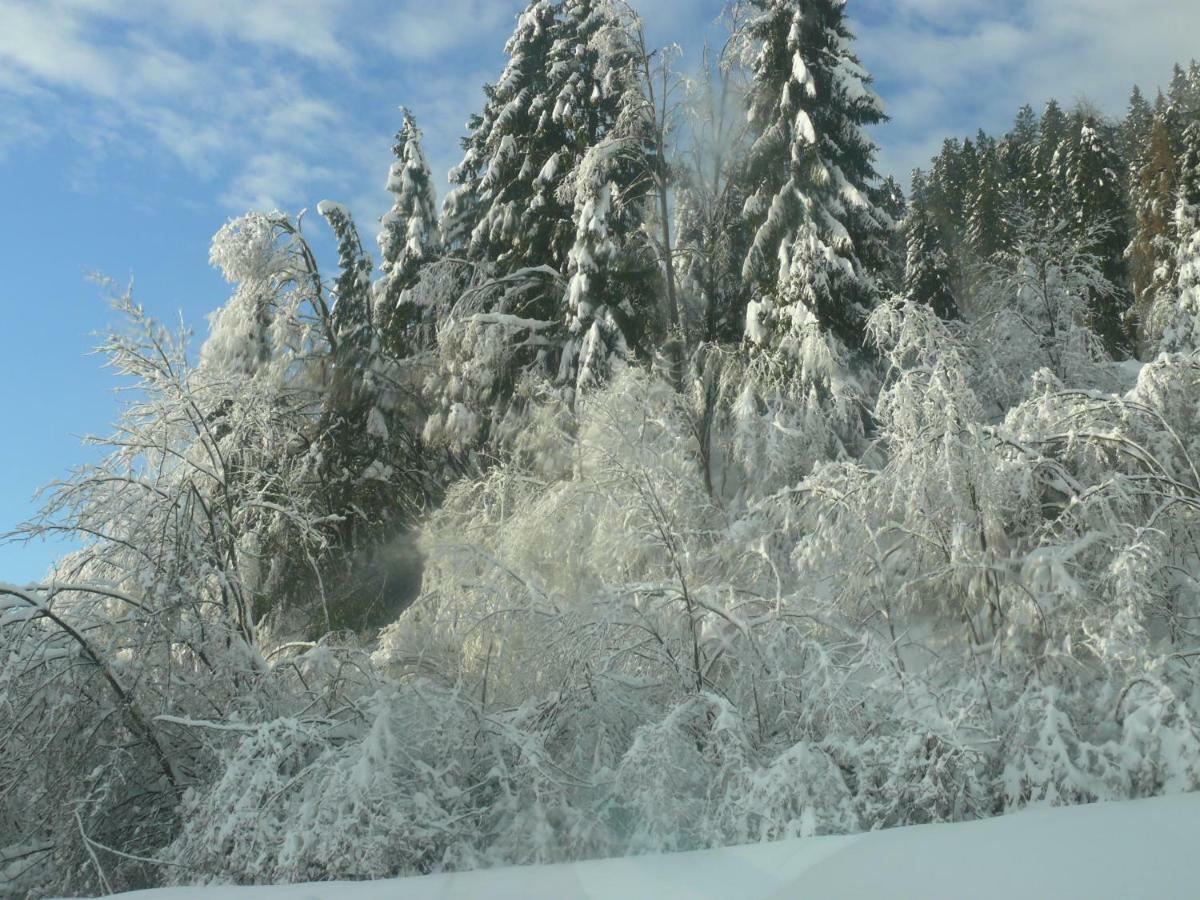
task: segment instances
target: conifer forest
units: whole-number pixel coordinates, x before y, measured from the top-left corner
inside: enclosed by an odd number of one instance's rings
[[[227,222],[212,239],[210,256],[229,292],[198,338],[146,315],[131,291],[112,291],[122,324],[101,338],[102,362],[124,385],[121,413],[93,459],[48,488],[41,512],[8,540],[66,535],[75,543],[39,584],[0,584],[0,881],[13,896],[35,898],[200,883],[261,884],[363,879],[673,851],[987,818],[1025,807],[1173,795],[1200,789],[1200,63],[1166,64],[1159,85],[1132,86],[1125,111],[1066,101],[1016,108],[1008,132],[951,137],[914,173],[881,173],[870,130],[886,117],[839,0],[737,0],[697,71],[649,43],[638,15],[621,0],[528,0],[504,49],[506,62],[468,123],[447,190],[426,161],[419,108],[398,114],[393,158],[378,163],[393,205],[377,224],[330,200],[310,212],[253,212]],[[310,242],[320,233],[337,241],[329,260]]]

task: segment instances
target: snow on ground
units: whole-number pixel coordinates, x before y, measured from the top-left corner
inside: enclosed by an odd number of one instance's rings
[[[130,900],[471,900],[520,900],[738,898],[762,900],[769,898],[901,898],[997,900],[1015,898],[1159,898],[1200,897],[1200,868],[1194,855],[1196,835],[1200,833],[1200,793],[1182,796],[1071,808],[1028,811],[980,822],[903,828],[861,835],[826,837],[686,853],[365,882],[256,887],[175,888],[122,894]]]

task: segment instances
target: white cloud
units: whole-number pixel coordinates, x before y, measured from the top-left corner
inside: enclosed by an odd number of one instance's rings
[[[341,156],[353,156],[355,122],[321,87],[343,74],[346,51],[333,28],[348,0],[317,0],[304,4],[233,0],[174,0],[170,4],[141,0],[0,0],[0,107],[25,139],[44,139],[55,132],[84,150],[66,172],[69,182],[84,189],[99,182],[98,170],[115,156],[141,157],[161,166],[155,147],[165,150],[193,176],[223,182],[213,193],[228,203],[281,203],[300,195],[306,179],[319,176],[335,183],[347,177],[330,167]],[[0,150],[10,149],[17,141],[8,133]]]
[[[269,150],[251,155],[230,186],[223,193],[222,198],[230,208],[264,210],[285,209],[304,199],[304,186],[325,180],[336,175],[327,167],[313,164],[298,155],[285,152]]]
[[[882,168],[906,174],[914,166],[924,166],[947,134],[972,134],[979,127],[997,134],[1006,130],[1019,106],[1027,102],[1039,107],[1053,96],[1067,104],[1086,97],[1112,116],[1121,114],[1133,83],[1151,89],[1167,80],[1171,63],[1196,54],[1195,34],[1200,33],[1200,4],[1190,0],[981,0],[856,0],[848,6],[859,38],[858,51],[867,67],[877,75],[893,122],[877,133],[883,148]]]
[[[4,0],[0,5],[0,60],[5,63],[5,81],[16,81],[23,74],[49,85],[113,97],[122,82],[120,71],[107,54],[91,43],[83,32],[84,21],[15,0]]]
[[[324,62],[348,64],[350,50],[337,36],[340,24],[354,22],[354,6],[346,0],[306,0],[302,4],[290,0],[173,0],[169,3],[126,3],[123,8],[142,6],[141,16],[164,13],[180,27],[200,29],[223,40],[270,46],[290,54]]]
[[[413,107],[426,134],[427,151],[444,190],[444,173],[457,161],[465,120],[482,102],[481,84],[496,78],[503,63],[501,49],[524,0],[110,0],[0,0],[0,112],[7,123],[0,150],[58,133],[86,149],[71,176],[82,183],[97,180],[106,160],[121,154],[161,165],[162,150],[189,174],[213,183],[211,194],[232,213],[241,205],[288,205],[312,201],[310,191],[337,192],[375,212],[387,203],[380,187],[400,103]],[[850,0],[860,56],[878,78],[893,123],[879,130],[882,170],[900,173],[926,163],[945,135],[1004,130],[1021,102],[1040,104],[1053,94],[1068,103],[1084,95],[1111,112],[1119,112],[1134,80],[1149,88],[1166,79],[1170,62],[1195,52],[1194,35],[1200,32],[1200,3],[1176,0]],[[706,37],[719,45],[724,35],[712,27],[724,0],[631,0],[645,17],[651,44],[677,41],[693,56]]]
[[[405,0],[395,5],[394,11],[378,26],[373,38],[385,51],[399,60],[429,61],[461,47],[475,45],[497,34],[507,36],[521,6],[511,0]]]

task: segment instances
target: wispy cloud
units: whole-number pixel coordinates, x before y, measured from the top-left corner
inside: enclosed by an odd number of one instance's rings
[[[508,32],[521,6],[509,0],[440,0],[434,3],[427,0],[403,0],[375,27],[374,40],[391,55],[400,60],[429,61],[477,43],[493,35],[498,27]]]
[[[1052,96],[1068,104],[1085,97],[1110,114],[1121,114],[1133,83],[1151,88],[1167,79],[1171,63],[1197,54],[1195,35],[1200,32],[1200,4],[1185,0],[915,0],[857,0],[849,5],[859,39],[859,54],[878,79],[893,122],[879,131],[885,169],[906,173],[914,166],[925,165],[946,134],[970,134],[980,127],[995,133],[1005,131],[1019,105],[1028,102],[1038,107]]]
[[[457,159],[465,120],[482,102],[481,85],[498,76],[505,41],[522,0],[200,0],[0,0],[0,112],[6,123],[0,153],[19,145],[60,136],[82,148],[72,178],[85,187],[112,156],[144,158],[148,165],[171,165],[213,186],[209,194],[229,213],[241,206],[295,206],[323,191],[365,204],[373,217],[387,202],[380,189],[398,104],[413,106],[426,132],[428,153],[440,177]],[[876,75],[893,121],[879,132],[883,170],[902,172],[925,162],[946,134],[1003,129],[1020,103],[1086,96],[1110,111],[1119,111],[1134,80],[1150,86],[1164,79],[1169,62],[1196,52],[1192,37],[1200,31],[1200,4],[1171,0],[850,0],[862,60]],[[677,41],[694,52],[706,37],[719,43],[723,35],[709,27],[722,10],[723,0],[634,0],[654,44]]]

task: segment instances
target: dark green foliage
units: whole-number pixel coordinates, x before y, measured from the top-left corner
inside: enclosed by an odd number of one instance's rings
[[[1009,218],[1012,201],[1008,195],[1002,162],[994,142],[983,140],[981,136],[976,175],[968,195],[967,212],[967,240],[971,253],[978,259],[986,261],[996,253],[1008,247],[1010,237]]]
[[[1128,243],[1126,224],[1126,200],[1120,175],[1120,159],[1113,139],[1095,119],[1076,117],[1070,141],[1064,141],[1065,154],[1064,178],[1067,194],[1067,210],[1070,222],[1079,236],[1093,235],[1081,249],[1095,255],[1105,278],[1119,289],[1113,293],[1089,297],[1089,326],[1103,341],[1108,352],[1115,356],[1125,355],[1132,349],[1125,319],[1131,304],[1123,252]]]
[[[913,175],[912,194],[903,231],[906,242],[906,262],[904,282],[904,294],[906,298],[930,306],[943,319],[957,318],[958,312],[952,285],[952,277],[948,256],[940,244],[937,228],[927,204],[927,186],[923,174],[919,170]]]

